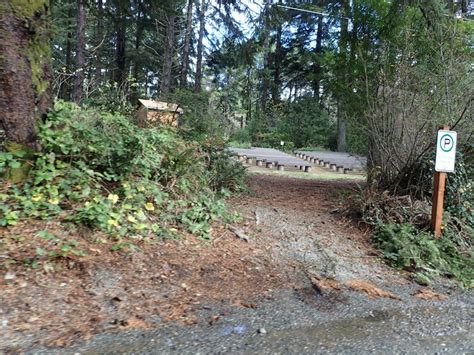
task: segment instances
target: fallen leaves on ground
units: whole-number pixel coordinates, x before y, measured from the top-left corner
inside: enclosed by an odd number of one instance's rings
[[[365,293],[371,299],[382,297],[391,299],[400,300],[399,297],[387,291],[385,291],[364,280],[350,280],[345,282],[346,286],[355,291]]]
[[[445,295],[441,295],[443,294],[436,293],[430,289],[426,288],[423,288],[413,295],[416,297],[425,300],[430,300],[443,301],[448,299],[449,298]]]

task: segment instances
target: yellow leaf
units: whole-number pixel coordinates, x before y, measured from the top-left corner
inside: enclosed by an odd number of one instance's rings
[[[151,203],[149,202],[144,205],[144,206],[146,210],[150,211],[154,211],[155,209],[154,205]]]
[[[119,199],[119,196],[115,194],[109,194],[107,198],[108,200],[112,201],[113,204],[117,203]]]
[[[110,226],[119,227],[119,225],[117,221],[113,219],[109,219],[107,222]]]
[[[58,198],[53,198],[51,199],[50,199],[47,201],[51,204],[56,205],[60,203],[58,202],[60,202]]]
[[[132,223],[136,223],[137,222],[136,218],[130,215],[127,217],[127,220]]]
[[[32,195],[31,199],[33,202],[37,202],[41,200],[43,196],[42,194],[37,194],[33,196]]]

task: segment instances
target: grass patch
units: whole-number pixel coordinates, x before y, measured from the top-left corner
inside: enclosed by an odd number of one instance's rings
[[[366,178],[365,174],[344,174],[331,172],[321,169],[313,167],[313,171],[310,173],[288,170],[284,171],[272,170],[264,168],[260,168],[252,166],[247,169],[250,174],[258,174],[276,176],[295,178],[309,180],[318,180],[331,181],[335,180],[352,181],[365,182]]]

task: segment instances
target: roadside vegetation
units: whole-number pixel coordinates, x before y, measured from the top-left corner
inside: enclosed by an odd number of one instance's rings
[[[349,207],[374,230],[374,242],[392,265],[414,272],[421,281],[440,274],[456,278],[469,288],[472,283],[473,206],[474,194],[473,169],[474,25],[474,9],[468,1],[424,0],[409,1],[349,0],[300,2],[179,0],[101,1],[55,1],[37,0],[25,7],[24,1],[11,1],[0,6],[0,82],[0,224],[3,237],[0,246],[8,251],[15,243],[29,244],[30,232],[10,232],[35,221],[52,222],[101,233],[117,249],[129,248],[137,240],[174,237],[182,232],[210,239],[212,224],[232,220],[222,201],[230,192],[244,189],[245,170],[226,153],[225,145],[275,147],[291,152],[295,149],[310,148],[367,155],[367,184]],[[459,132],[457,172],[448,176],[443,235],[438,241],[430,234],[429,222],[434,156],[433,135],[441,124]],[[184,111],[178,128],[158,127],[143,129],[134,124],[135,107],[140,97],[175,103]],[[73,239],[53,237],[46,227],[34,235],[51,241],[48,247],[34,248],[30,262],[49,256],[81,254]],[[24,262],[7,257],[5,262]],[[21,31],[25,22],[29,31]]]
[[[84,255],[73,236],[50,232],[47,227],[33,236],[21,236],[21,229],[14,235],[8,236],[8,229],[22,223],[27,228],[30,220],[60,222],[65,229],[87,228],[97,243],[111,242],[111,250],[130,249],[136,243],[148,240],[176,237],[182,232],[194,234],[203,239],[209,239],[213,222],[227,223],[239,217],[227,212],[223,199],[232,191],[238,191],[244,188],[245,169],[232,160],[217,142],[183,140],[176,131],[170,128],[157,128],[141,129],[122,114],[102,112],[89,108],[81,108],[71,103],[58,102],[46,119],[38,125],[39,142],[42,148],[40,152],[10,149],[8,153],[0,153],[1,200],[0,211],[0,224],[3,228],[2,248],[8,252],[9,239],[15,239],[15,243],[31,243],[30,237],[44,239],[50,241],[28,254],[24,260],[2,258],[3,268],[12,263],[35,265],[43,259]]]

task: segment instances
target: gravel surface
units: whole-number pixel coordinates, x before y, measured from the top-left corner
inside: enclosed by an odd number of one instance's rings
[[[367,297],[353,292],[344,295],[343,299],[332,301],[315,295],[313,300],[302,298],[298,291],[281,291],[276,293],[274,299],[265,301],[256,309],[221,308],[222,320],[211,326],[204,322],[193,326],[163,325],[152,331],[135,331],[114,335],[106,334],[95,337],[89,342],[65,350],[39,351],[35,353],[74,354],[106,354],[129,353],[141,354],[254,353],[262,354],[339,353],[410,353],[423,354],[427,353],[472,354],[474,350],[473,322],[474,310],[472,297],[468,294],[452,294],[448,301],[438,302],[416,300],[409,296],[417,286],[391,287],[392,292],[405,295],[401,301],[382,299],[368,301]],[[216,305],[212,305],[213,312],[204,312],[200,315],[205,318],[216,312]]]
[[[278,354],[346,353],[351,354],[407,353],[420,354],[446,353],[453,354],[474,354],[474,298],[472,292],[465,291],[444,279],[431,289],[447,298],[442,301],[424,300],[414,296],[424,288],[410,281],[406,276],[386,266],[371,246],[365,233],[333,212],[336,198],[334,194],[355,187],[348,182],[327,182],[258,175],[250,179],[250,193],[230,201],[234,208],[253,221],[253,228],[246,231],[251,237],[248,244],[266,251],[264,255],[292,281],[283,287],[255,295],[259,302],[236,306],[224,299],[220,302],[210,302],[196,308],[197,324],[190,325],[174,322],[164,322],[156,316],[152,329],[134,330],[96,335],[89,340],[65,349],[36,349],[28,353],[49,354],[192,354],[223,353]],[[352,289],[350,285],[361,280],[386,293],[381,297],[362,289]],[[318,287],[312,276],[333,282],[336,286],[328,288]]]

